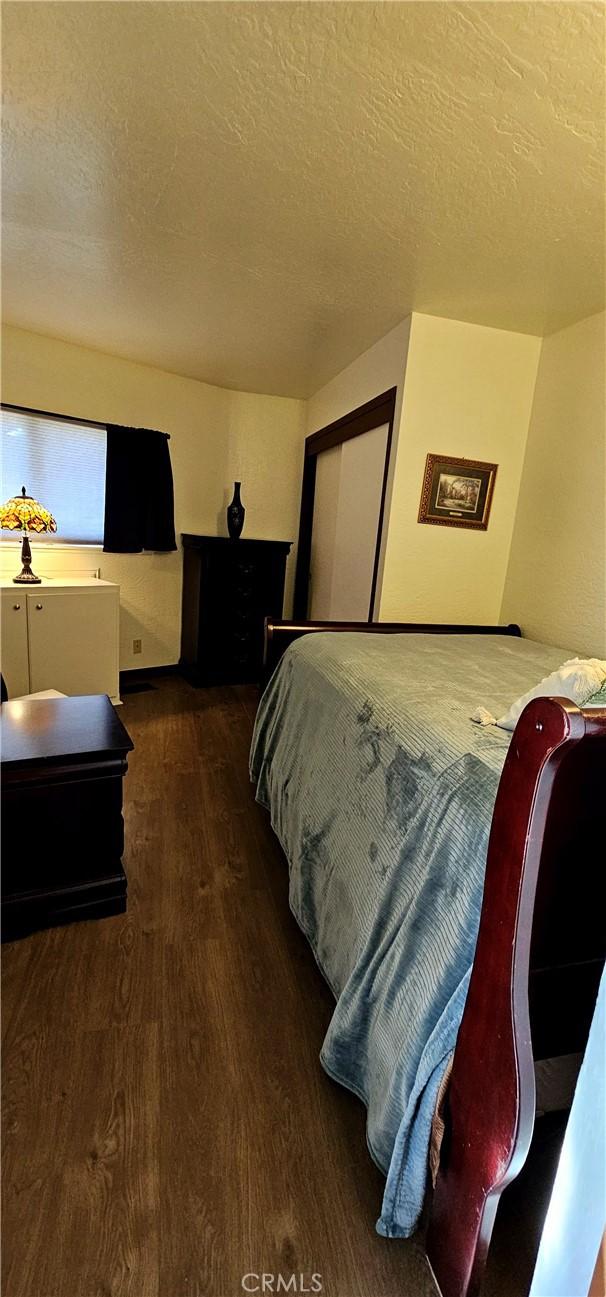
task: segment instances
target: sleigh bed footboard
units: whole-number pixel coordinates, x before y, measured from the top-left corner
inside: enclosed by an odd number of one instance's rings
[[[474,1297],[479,1291],[500,1194],[519,1172],[528,1153],[535,1117],[534,1059],[584,1047],[604,960],[602,925],[592,921],[600,847],[595,813],[606,770],[606,709],[582,711],[565,699],[541,698],[527,705],[516,727],[501,776],[490,834],[480,927],[468,995],[456,1046],[446,1104],[446,1123],[426,1242],[427,1257],[442,1297]]]

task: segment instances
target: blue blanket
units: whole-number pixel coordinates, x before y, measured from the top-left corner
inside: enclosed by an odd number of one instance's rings
[[[498,716],[521,694],[569,657],[569,651],[502,636],[361,635],[325,633],[303,637],[287,650],[260,703],[252,744],[251,774],[290,864],[290,904],[337,1002],[320,1057],[325,1070],[366,1103],[368,1149],[387,1178],[378,1232],[388,1237],[413,1233],[423,1204],[431,1126],[438,1089],[454,1045],[464,1006],[478,928],[488,837],[500,772],[511,736],[500,729],[476,727],[468,718],[480,702]]]

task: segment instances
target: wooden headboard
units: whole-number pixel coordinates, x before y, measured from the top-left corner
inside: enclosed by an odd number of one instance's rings
[[[497,634],[521,637],[522,632],[518,625],[510,624],[506,626],[441,624],[432,623],[349,622],[292,621],[265,619],[265,644],[262,686],[265,686],[285,651],[292,642],[304,635],[328,631],[385,634],[425,633],[430,634]]]

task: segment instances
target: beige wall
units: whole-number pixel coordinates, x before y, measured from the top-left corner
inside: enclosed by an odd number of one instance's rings
[[[543,340],[535,395],[502,608],[502,617],[520,622],[526,635],[547,643],[561,645],[589,655],[606,656],[606,530],[605,507],[606,482],[605,389],[605,317],[603,313],[584,320]]]
[[[540,338],[414,313],[412,318],[385,550],[380,605],[380,620],[393,620],[498,623],[540,350]],[[483,532],[417,523],[417,519],[426,455],[430,452],[479,459],[499,464],[488,530]]]
[[[413,620],[498,622],[540,351],[540,338],[414,313],[332,380],[307,402],[307,433],[312,433],[392,386],[398,387],[375,616],[383,620]],[[429,451],[485,460],[499,464],[489,528],[484,532],[419,524],[417,518],[426,455]]]
[[[308,435],[320,429],[394,386],[398,386],[400,396],[404,377],[411,317],[408,317],[331,380],[307,401],[306,425]]]
[[[212,534],[225,534],[225,510],[235,478],[242,479],[242,498],[247,510],[244,535],[297,541],[305,403],[287,398],[233,392],[8,326],[2,330],[2,399],[7,402],[88,419],[157,428],[169,432],[175,488],[176,535],[187,531]],[[105,555],[98,549],[55,551],[36,542],[39,571],[51,574],[61,568],[100,567],[102,577],[119,582],[121,590],[121,669],[175,663],[180,649],[181,554]],[[287,567],[287,607],[291,594],[295,559],[292,554]],[[132,656],[132,638],[142,638],[142,655]],[[3,548],[2,562],[11,561]]]
[[[414,313],[306,402],[233,392],[14,328],[3,329],[2,380],[4,401],[87,418],[162,428],[171,434],[177,532],[225,533],[225,510],[235,477],[242,480],[246,516],[245,535],[297,540],[303,438],[390,387],[398,388],[379,586],[381,620],[521,621],[527,635],[587,651],[604,652],[604,316],[593,317],[544,341],[532,337]],[[105,555],[98,549],[54,550],[36,543],[41,571],[101,569],[103,576],[121,585],[121,667],[169,664],[178,660],[180,635],[181,555]],[[496,461],[499,466],[489,529],[480,533],[416,523],[425,458],[428,451]],[[287,612],[290,606],[295,564],[294,549],[287,570]],[[143,640],[143,654],[132,656],[132,638]],[[1,547],[0,565],[10,564],[13,552]]]

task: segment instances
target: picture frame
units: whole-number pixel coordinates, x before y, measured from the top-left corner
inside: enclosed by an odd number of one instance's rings
[[[487,530],[498,464],[431,453],[427,455],[418,518],[418,523],[482,530]]]

